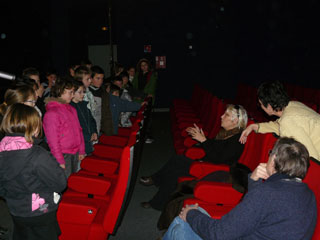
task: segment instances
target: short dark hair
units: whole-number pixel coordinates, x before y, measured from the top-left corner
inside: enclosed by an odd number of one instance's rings
[[[79,81],[74,80],[73,82],[72,80],[74,91],[77,91],[80,87],[84,87],[83,83]]]
[[[60,78],[62,79],[58,79],[53,87],[52,86],[51,93],[52,97],[57,97],[55,98],[61,97],[61,96],[64,92],[65,89],[72,89],[74,86],[73,81],[70,80],[65,78]]]
[[[116,86],[118,85],[111,84],[110,87],[110,93],[113,94],[113,93],[118,91],[120,93],[121,90],[120,87]]]
[[[96,65],[94,66],[93,66],[90,68],[91,72],[91,77],[93,77],[97,74],[105,74],[104,71],[100,66]]]
[[[123,81],[121,76],[119,75],[120,76],[116,76],[111,79],[112,84],[114,81]]]
[[[129,78],[129,74],[125,71],[124,71],[118,76],[122,79],[125,77]]]
[[[79,66],[77,69],[76,67],[74,79],[78,81],[82,81],[82,80],[85,75],[87,75],[91,74],[91,72],[89,68],[85,66]]]
[[[15,87],[25,86],[26,85],[31,87],[35,89],[36,90],[40,89],[39,88],[39,86],[34,79],[32,79],[27,76],[23,76],[22,78],[17,79],[15,83]]]
[[[284,109],[288,104],[290,100],[288,95],[284,88],[284,87],[279,81],[275,81],[273,82],[265,82],[260,85],[258,89],[258,98],[262,103],[265,107],[267,107],[269,103],[271,107],[276,111],[280,111]]]
[[[40,73],[36,68],[32,67],[27,67],[29,68],[25,68],[22,73],[23,76],[26,77],[30,77],[32,75],[36,75],[40,76]]]
[[[303,179],[306,175],[309,165],[310,165],[309,160],[309,155],[308,151],[305,146],[301,143],[292,138],[284,137],[278,139],[270,155],[275,155],[274,163],[274,167],[276,172],[288,175],[292,177],[297,177]]]

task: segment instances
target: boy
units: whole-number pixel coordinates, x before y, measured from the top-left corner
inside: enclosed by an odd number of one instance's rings
[[[101,121],[102,101],[102,94],[103,90],[102,86],[104,77],[104,72],[102,68],[98,66],[92,66],[91,69],[91,77],[92,81],[91,84],[88,89],[92,93],[95,103],[96,107],[94,113],[93,111],[93,116],[95,120],[97,125],[97,130],[99,134],[101,127]]]
[[[141,108],[140,107],[146,104],[146,102],[139,103],[127,101],[119,98],[121,89],[117,86],[113,84],[110,87],[109,101],[112,118],[113,126],[113,132],[115,135],[118,134],[118,129],[120,113],[123,112],[130,112],[137,111]]]
[[[77,112],[80,124],[82,128],[85,146],[85,151],[87,155],[93,152],[93,142],[98,140],[97,139],[97,129],[96,122],[87,106],[88,103],[85,101],[83,101],[85,93],[85,91],[84,87],[82,83],[78,81],[74,81],[74,96],[70,104],[72,106],[77,110]]]
[[[90,110],[92,114],[93,116],[96,110],[96,104],[94,100],[94,97],[91,91],[88,89],[90,85],[92,80],[91,77],[91,73],[89,69],[85,66],[80,66],[75,70],[75,74],[74,78],[75,80],[83,83],[85,89],[85,93],[84,100],[88,102],[87,108],[90,109]]]

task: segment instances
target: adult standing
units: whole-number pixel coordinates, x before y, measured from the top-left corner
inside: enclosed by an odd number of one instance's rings
[[[258,99],[261,107],[269,116],[273,115],[279,117],[276,121],[272,121],[264,123],[257,123],[249,125],[242,133],[240,140],[241,143],[245,143],[248,135],[253,131],[260,133],[267,133],[272,132],[282,137],[292,137],[306,146],[310,156],[320,162],[320,115],[310,108],[298,101],[290,101],[290,100],[283,86],[280,82],[276,81],[274,82],[268,82],[262,83],[258,89]]]
[[[146,97],[152,97],[152,105],[153,103],[154,105],[157,80],[158,76],[156,72],[155,72],[151,69],[151,65],[149,61],[144,58],[140,60],[139,61],[137,65],[137,71],[134,78],[133,79],[132,84],[134,88],[145,93]],[[152,143],[154,140],[152,136],[151,135],[151,115],[149,120],[148,125],[146,129],[146,143]],[[134,99],[140,102],[144,101],[144,99]]]

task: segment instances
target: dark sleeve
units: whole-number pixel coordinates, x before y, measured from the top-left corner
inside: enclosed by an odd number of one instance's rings
[[[190,210],[187,215],[187,221],[190,225],[193,230],[204,240],[208,240],[233,239],[239,239],[245,236],[250,235],[259,224],[264,219],[265,215],[264,209],[266,209],[268,201],[269,201],[268,196],[269,193],[266,194],[261,188],[257,188],[252,191],[247,193],[243,200],[234,208],[227,214],[219,220],[213,219],[204,214],[197,210]]]
[[[41,181],[44,186],[45,184],[47,192],[48,191],[61,192],[65,189],[67,185],[67,181],[66,176],[64,171],[59,165],[54,157],[48,152],[42,149],[41,147],[37,146],[37,148],[35,152],[38,156],[36,161],[34,162],[39,181]]]
[[[120,112],[130,112],[137,111],[141,108],[141,104],[136,102],[131,102],[127,100],[124,100],[119,98],[120,102],[119,100],[119,108]]]
[[[241,155],[243,151],[244,147],[244,145],[239,142],[240,133],[235,135],[225,140],[216,140],[214,139],[205,141],[201,145],[206,153],[206,156],[201,160],[218,164],[226,164],[231,165],[237,162]]]

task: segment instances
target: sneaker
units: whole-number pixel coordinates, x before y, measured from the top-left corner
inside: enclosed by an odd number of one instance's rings
[[[145,141],[145,143],[150,144],[154,142],[154,139],[151,137],[147,137]]]

